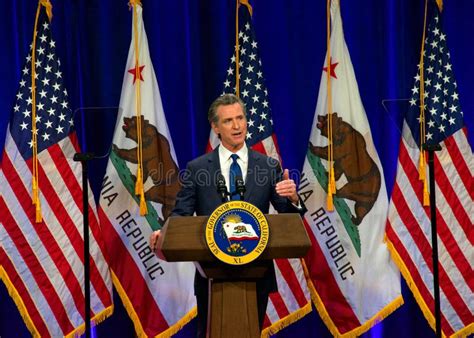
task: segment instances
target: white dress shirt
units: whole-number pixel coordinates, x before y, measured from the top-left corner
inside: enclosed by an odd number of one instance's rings
[[[227,190],[230,191],[229,173],[232,162],[231,154],[235,154],[220,144],[218,151],[221,171],[226,183]],[[244,143],[244,146],[238,151],[236,153],[239,157],[237,161],[242,171],[242,177],[245,184],[247,175],[248,163],[248,148]]]
[[[220,144],[218,151],[221,172],[225,180],[227,189],[229,192],[230,190],[229,174],[231,163],[232,165],[232,159],[230,155],[235,154]],[[245,143],[244,146],[238,151],[236,153],[239,157],[237,160],[237,162],[241,168],[243,178],[245,184],[246,180],[248,165],[248,149]],[[290,203],[298,209],[302,208],[299,200],[296,204],[292,202]]]

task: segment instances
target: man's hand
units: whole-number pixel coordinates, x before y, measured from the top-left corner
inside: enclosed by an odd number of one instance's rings
[[[160,235],[161,231],[159,230],[152,232],[152,234],[150,236],[149,245],[153,252],[156,254],[157,245]]]
[[[297,204],[299,200],[296,189],[296,185],[294,181],[291,179],[289,179],[289,173],[288,169],[285,169],[283,175],[283,180],[276,184],[276,190],[277,194],[283,197],[287,197],[292,203]]]

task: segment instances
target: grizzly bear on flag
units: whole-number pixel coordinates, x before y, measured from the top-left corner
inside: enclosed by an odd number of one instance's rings
[[[372,208],[378,196],[381,184],[381,179],[379,170],[376,164],[367,151],[365,139],[362,134],[355,129],[335,113],[332,114],[333,144],[334,174],[336,183],[344,173],[347,183],[335,191],[337,197],[351,200],[355,202],[354,209],[356,215],[351,217],[354,225],[359,225],[367,214]],[[318,120],[317,127],[321,132],[324,137],[328,138],[328,119],[327,115],[318,115]],[[315,146],[310,143],[310,151],[315,155],[323,159],[328,160],[328,147],[323,147]]]
[[[171,155],[169,142],[163,135],[159,133],[156,127],[149,123],[149,121],[140,116],[142,136],[143,178],[144,184],[150,176],[154,185],[145,192],[145,200],[162,204],[162,209],[163,219],[166,220],[175,204],[176,196],[180,188],[180,183],[178,177],[178,168]],[[125,133],[126,137],[136,142],[138,141],[136,118],[124,117],[124,124],[122,128]],[[120,149],[114,143],[113,150],[120,158],[135,164],[137,163],[137,147],[130,149]],[[136,177],[132,175],[132,179],[135,181]]]

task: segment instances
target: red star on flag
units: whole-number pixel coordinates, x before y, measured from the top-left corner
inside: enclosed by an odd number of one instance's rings
[[[332,63],[332,58],[330,58],[330,64],[331,62],[330,69],[330,73],[331,77],[333,77],[337,79],[336,72],[335,74],[335,69],[338,64],[338,62]],[[323,70],[327,72],[327,68],[329,67],[324,67]]]
[[[128,69],[128,73],[132,74],[134,76],[133,83],[134,84],[137,78],[136,68],[138,67],[138,75],[140,80],[143,81],[144,81],[142,74],[142,71],[145,66],[146,65],[139,66],[137,65],[136,67],[129,70]]]

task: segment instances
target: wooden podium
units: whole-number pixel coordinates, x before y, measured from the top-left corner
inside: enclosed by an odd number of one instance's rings
[[[193,261],[202,275],[210,279],[210,293],[208,323],[208,335],[212,338],[224,337],[229,338],[255,338],[260,337],[257,309],[256,286],[256,280],[263,277],[269,265],[268,261],[278,258],[297,258],[305,256],[310,247],[311,243],[299,214],[279,214],[275,215],[265,215],[269,225],[269,241],[267,247],[257,260],[241,266],[229,265],[218,260],[211,252],[207,246],[205,239],[205,228],[208,216],[169,217],[164,226],[157,247],[159,256],[169,262]]]

